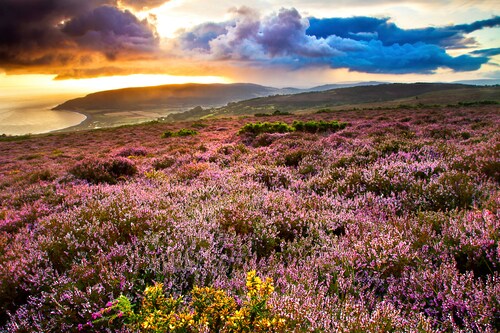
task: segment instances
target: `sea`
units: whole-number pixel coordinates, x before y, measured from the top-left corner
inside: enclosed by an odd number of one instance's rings
[[[0,99],[0,135],[20,135],[45,133],[66,128],[77,125],[85,120],[86,116],[77,112],[65,111],[55,111],[51,109],[62,101],[61,100],[27,101],[16,101]]]

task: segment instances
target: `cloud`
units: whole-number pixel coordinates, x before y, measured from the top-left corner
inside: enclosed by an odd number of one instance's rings
[[[373,73],[388,73],[397,74],[420,73],[424,74],[433,72],[440,67],[446,67],[458,72],[461,71],[471,71],[479,69],[481,65],[487,62],[487,58],[483,57],[473,57],[465,55],[457,57],[453,57],[449,55],[442,49],[434,45],[422,43],[400,45],[396,44],[388,47],[383,45],[382,41],[371,40],[365,44],[366,48],[363,50],[349,53],[331,60],[330,66],[334,68],[341,68],[345,67],[355,71]]]
[[[472,54],[481,56],[492,57],[498,55],[500,55],[500,48],[489,48],[491,49],[487,49],[477,50],[470,53]]]
[[[121,0],[118,2],[122,5],[130,7],[136,10],[150,9],[153,8],[158,7],[169,1],[170,0]]]
[[[96,61],[104,56],[109,60],[148,55],[158,48],[158,39],[154,27],[145,20],[140,21],[130,11],[118,9],[116,0],[2,0],[0,15],[0,68],[11,70],[33,67],[48,71],[52,68],[72,66],[84,66]]]
[[[432,73],[441,68],[448,68],[454,71],[474,71],[487,63],[492,64],[491,58],[499,54],[498,49],[487,49],[470,52],[461,56],[451,56],[448,50],[456,48],[477,48],[478,44],[469,34],[477,30],[500,26],[500,16],[465,24],[417,29],[402,29],[385,17],[318,18],[302,16],[297,9],[282,9],[265,17],[257,11],[247,7],[231,9],[232,18],[224,22],[207,22],[180,32],[177,38],[160,40],[152,19],[139,19],[133,11],[159,6],[169,0],[0,0],[0,69],[10,73],[43,73],[58,74],[58,79],[132,73],[173,72],[180,73],[181,68],[200,74],[200,64],[222,68],[241,68],[268,69],[273,66],[287,70],[318,68],[339,68],[368,73]]]
[[[313,17],[309,19],[310,26],[307,31],[307,34],[321,38],[325,38],[332,35],[357,40],[369,40],[372,38],[379,40],[386,46],[396,44],[412,44],[420,42],[438,45],[447,48],[455,48],[466,47],[475,44],[475,40],[471,38],[466,37],[466,34],[485,28],[490,27],[500,26],[500,15],[491,19],[475,22],[471,24],[466,24],[442,27],[437,28],[433,27],[418,29],[401,29],[396,24],[389,22],[389,18],[356,17],[348,18],[334,18],[318,19]]]
[[[277,65],[293,69],[308,67],[328,66],[332,68],[346,68],[350,70],[371,73],[391,73],[395,74],[414,73],[432,73],[442,67],[458,71],[471,71],[479,69],[483,64],[487,63],[495,51],[473,53],[456,57],[449,55],[447,49],[472,46],[477,42],[466,34],[487,27],[494,27],[500,25],[500,17],[466,24],[439,28],[409,29],[405,30],[398,27],[387,18],[360,17],[319,19],[315,18],[303,18],[296,9],[282,9],[278,12],[263,18],[257,13],[247,8],[242,8],[234,11],[234,18],[226,22],[203,24],[183,33],[179,37],[179,44],[186,50],[200,53],[218,60],[242,61],[252,65],[265,66]]]
[[[214,23],[210,22],[196,26],[192,30],[183,32],[179,38],[179,41],[183,49],[195,50],[199,52],[208,51],[210,48],[209,42],[215,39],[219,36],[224,35],[228,33],[228,23]]]
[[[91,50],[104,53],[108,59],[112,60],[116,59],[119,53],[146,53],[151,52],[156,48],[157,42],[157,38],[152,28],[147,21],[139,21],[130,11],[122,11],[114,7],[108,6],[101,6],[79,16],[73,18],[67,22],[62,26],[61,31],[68,36],[80,47],[86,50]]]

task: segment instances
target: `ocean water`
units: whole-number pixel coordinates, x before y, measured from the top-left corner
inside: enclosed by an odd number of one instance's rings
[[[50,102],[39,103],[33,102],[2,102],[0,99],[0,134],[13,135],[35,134],[44,133],[77,125],[86,119],[85,115],[79,113],[67,111],[56,111],[50,110],[58,103]]]

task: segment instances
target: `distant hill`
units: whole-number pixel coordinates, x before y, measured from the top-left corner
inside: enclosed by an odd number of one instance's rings
[[[369,81],[365,82],[356,82],[348,83],[332,84],[328,84],[317,86],[308,89],[304,89],[300,92],[318,92],[342,88],[347,88],[361,86],[372,86],[376,85],[387,84],[387,82],[372,81]]]
[[[403,84],[399,83],[383,84],[379,82],[363,82],[359,83],[335,84],[319,86],[307,89],[302,89],[289,87],[280,89],[253,84],[183,84],[113,90],[94,93],[81,98],[70,100],[56,107],[55,110],[79,111],[87,115],[87,119],[79,128],[94,128],[116,126],[158,119],[170,121],[192,120],[208,117],[262,114],[271,114],[277,110],[288,112],[309,111],[313,112],[322,109],[332,109],[388,107],[431,105],[442,105],[489,101],[500,102],[500,86],[489,86],[467,85],[455,83],[419,83]]]
[[[416,83],[408,84],[394,83],[392,84],[383,84],[367,86],[360,86],[345,88],[341,88],[323,91],[302,93],[290,95],[280,95],[258,98],[253,99],[230,104],[217,110],[216,114],[253,114],[267,110],[278,109],[287,111],[300,109],[324,107],[335,107],[337,106],[382,103],[394,101],[406,100],[411,97],[414,103],[421,103],[418,96],[423,96],[431,93],[436,97],[442,93],[446,98],[438,101],[445,104],[448,103],[455,103],[466,100],[466,96],[471,95],[473,100],[489,99],[500,91],[494,91],[493,94],[487,93],[482,97],[481,93],[485,87],[481,87],[461,84],[427,83]],[[467,90],[467,94],[462,92],[454,96],[444,92],[463,90]]]
[[[236,84],[176,84],[151,87],[131,88],[98,92],[90,94],[84,97],[70,100],[54,108],[54,110],[84,111],[111,110],[119,110],[123,111],[132,110],[139,110],[191,108],[199,105],[207,107],[212,107],[225,105],[229,102],[237,101],[279,93],[280,89],[253,84],[246,84],[238,83]]]
[[[479,79],[475,80],[465,80],[453,82],[455,83],[466,84],[470,85],[489,86],[496,85],[500,85],[500,79]]]
[[[300,88],[288,87],[282,88],[277,91],[277,94],[284,95],[303,93],[310,92],[318,92],[330,90],[334,89],[361,86],[368,86],[384,84],[388,82],[369,81],[364,82],[350,82],[346,83],[328,84],[316,86],[309,88]]]
[[[55,107],[54,110],[82,111],[99,111],[104,110],[111,111],[115,110],[124,111],[147,110],[186,110],[198,106],[206,108],[223,106],[228,103],[273,95],[285,95],[329,90],[338,88],[381,84],[381,82],[355,82],[357,83],[331,84],[302,89],[290,87],[284,88],[277,88],[245,83],[227,84],[177,84],[149,87],[129,88],[105,91],[93,93],[83,97],[70,100]]]

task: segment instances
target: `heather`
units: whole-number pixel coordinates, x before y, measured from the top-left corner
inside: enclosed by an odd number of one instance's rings
[[[496,105],[435,108],[335,111],[316,114],[269,116],[270,124],[242,134],[242,128],[254,126],[249,118],[206,119],[193,123],[155,123],[111,129],[30,137],[0,142],[0,330],[8,332],[120,332],[147,331],[149,323],[167,331],[175,331],[168,325],[183,318],[194,322],[184,331],[197,332],[218,330],[248,331],[248,326],[230,326],[238,318],[280,323],[264,331],[315,332],[495,332],[500,329],[500,247],[500,191],[500,114]],[[267,283],[262,299],[252,299],[247,279],[261,277],[251,288]],[[161,137],[164,132],[175,133],[196,127],[198,135]],[[308,124],[318,124],[315,130],[279,130]],[[258,302],[261,311],[249,317],[235,315],[251,313]],[[332,129],[320,124],[345,124]],[[226,313],[225,321],[214,320]]]

